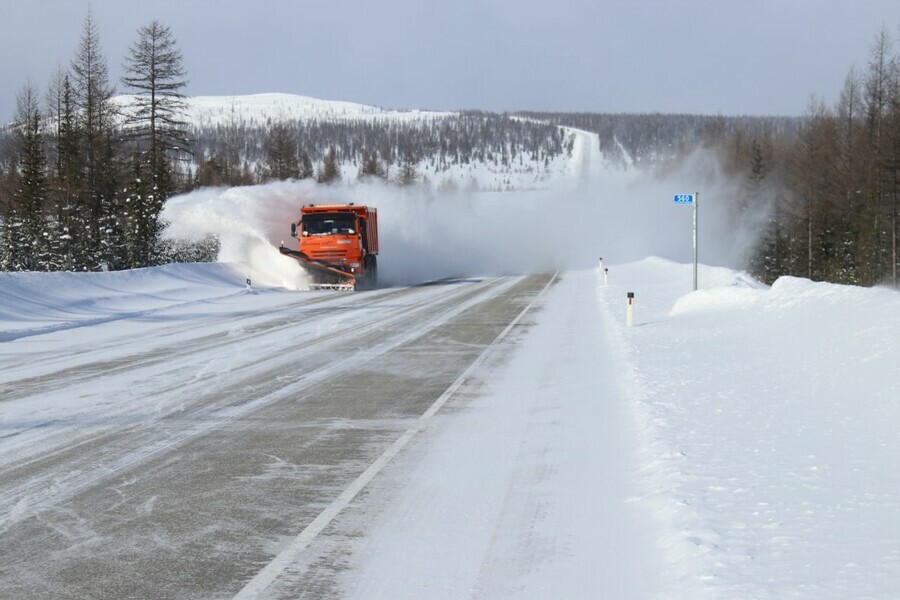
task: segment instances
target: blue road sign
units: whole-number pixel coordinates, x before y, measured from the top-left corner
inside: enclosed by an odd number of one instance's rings
[[[694,204],[694,194],[674,194],[674,203],[684,205],[690,205]]]

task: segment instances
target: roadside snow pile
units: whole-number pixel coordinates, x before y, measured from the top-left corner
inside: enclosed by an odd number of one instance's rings
[[[769,289],[734,271],[701,267],[699,291],[691,293],[691,266],[649,259],[610,268],[611,286],[598,285],[598,294],[635,399],[643,456],[642,476],[647,488],[642,500],[658,517],[670,566],[666,598],[900,598],[900,473],[895,467],[900,445],[900,294],[886,289],[864,289],[782,277]],[[624,328],[625,291],[636,292],[635,328]]]
[[[245,278],[231,265],[217,264],[174,264],[161,267],[104,273],[0,273],[0,343],[31,335],[138,316],[151,311],[178,305],[245,293]]]

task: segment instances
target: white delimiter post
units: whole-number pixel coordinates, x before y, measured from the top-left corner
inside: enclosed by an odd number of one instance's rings
[[[628,328],[633,326],[634,312],[633,300],[634,300],[634,292],[627,292],[627,297],[626,324]]]
[[[598,260],[598,270],[600,270],[602,272],[604,269],[602,256]]]
[[[605,268],[603,269],[604,285],[608,285],[608,268]]]
[[[693,290],[697,292],[698,286],[698,216],[699,192],[695,192],[693,206]]]

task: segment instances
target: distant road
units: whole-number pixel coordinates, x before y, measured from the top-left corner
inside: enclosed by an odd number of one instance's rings
[[[7,414],[28,416],[0,419],[0,596],[12,598],[215,598],[260,592],[287,567],[276,562],[305,543],[302,534],[317,518],[327,534],[323,513],[341,509],[341,496],[402,437],[414,434],[419,418],[450,389],[547,286],[550,275],[450,281],[424,286],[332,295],[288,294],[257,308],[251,295],[154,313],[151,317],[77,328],[34,338],[29,356],[0,352],[0,400]],[[302,581],[303,597],[329,597],[328,570],[319,570],[315,581]]]

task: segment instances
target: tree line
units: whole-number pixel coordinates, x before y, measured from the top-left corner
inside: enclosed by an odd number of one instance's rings
[[[857,285],[897,284],[898,266],[898,211],[900,207],[900,54],[894,51],[891,36],[885,27],[874,37],[865,69],[850,68],[836,104],[830,107],[820,100],[811,99],[799,134],[790,140],[759,139],[751,146],[747,170],[752,202],[758,202],[765,197],[771,198],[770,213],[761,245],[751,265],[754,272],[767,282],[784,274]]]
[[[898,212],[900,208],[900,55],[894,49],[890,32],[884,27],[873,39],[865,68],[850,67],[836,103],[831,106],[813,96],[795,130],[767,127],[761,131],[742,130],[726,135],[720,133],[705,137],[703,143],[720,150],[726,170],[743,182],[735,204],[739,212],[754,214],[761,227],[758,246],[749,260],[748,269],[767,284],[784,275],[838,283],[869,286],[880,284],[898,285]]]
[[[737,116],[647,113],[577,113],[523,112],[522,115],[557,125],[577,128],[598,134],[600,149],[606,159],[613,165],[625,166],[629,162],[640,167],[651,167],[670,161],[678,160],[691,150],[712,140],[722,141],[748,135],[754,136],[773,135],[788,137],[795,136],[802,122],[802,117],[770,116]]]
[[[34,270],[90,270],[121,269],[156,264],[168,260],[175,249],[162,243],[159,217],[164,201],[178,190],[177,163],[191,152],[186,123],[181,116],[184,99],[181,90],[186,83],[181,53],[169,28],[156,21],[140,28],[126,58],[122,84],[135,93],[135,106],[123,120],[112,102],[114,92],[94,19],[90,9],[83,23],[82,34],[70,67],[54,74],[43,100],[32,82],[26,83],[18,95],[14,122],[6,131],[0,182],[0,268],[11,271]]]

